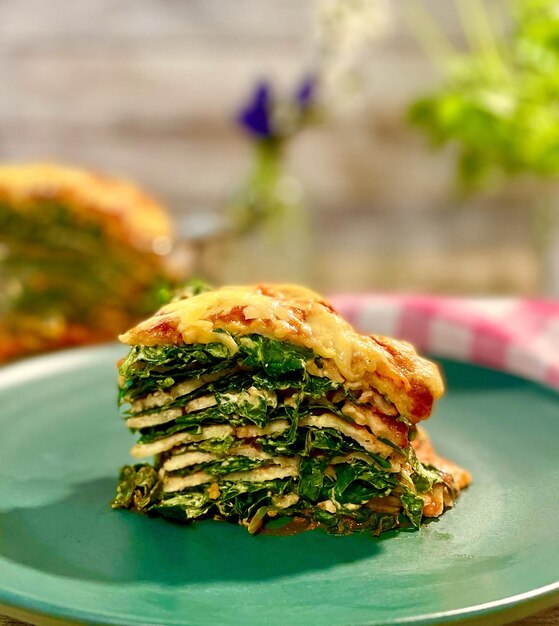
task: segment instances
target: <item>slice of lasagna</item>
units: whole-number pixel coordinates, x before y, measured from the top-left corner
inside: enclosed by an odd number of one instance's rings
[[[320,526],[330,533],[343,534],[364,530],[377,534],[405,523],[418,527],[424,517],[436,517],[452,506],[459,490],[470,482],[469,473],[435,455],[423,433],[418,433],[417,423],[429,417],[433,403],[444,391],[436,365],[418,356],[411,345],[384,337],[359,335],[322,297],[304,288],[290,285],[262,285],[246,287],[226,287],[193,295],[185,293],[120,338],[133,348],[120,365],[120,400],[126,407],[126,425],[140,436],[132,452],[134,458],[154,457],[154,463],[123,467],[113,507],[188,521],[210,517],[242,523],[252,534],[287,519],[292,528],[302,529]],[[423,442],[416,454],[414,441]]]
[[[158,295],[160,288],[175,284],[168,253],[172,246],[172,226],[165,209],[133,184],[85,170],[54,164],[0,165],[0,363],[35,353],[75,345],[111,340],[131,325],[151,313],[160,302]]]

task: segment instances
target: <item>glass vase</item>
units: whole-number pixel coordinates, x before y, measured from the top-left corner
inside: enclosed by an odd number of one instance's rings
[[[302,187],[298,180],[286,173],[284,167],[285,145],[277,140],[266,140],[258,143],[253,169],[246,183],[233,197],[228,207],[229,231],[226,260],[223,275],[223,283],[248,284],[262,282],[286,282],[305,283],[309,281],[311,253],[311,239],[309,229],[309,220],[303,197]]]

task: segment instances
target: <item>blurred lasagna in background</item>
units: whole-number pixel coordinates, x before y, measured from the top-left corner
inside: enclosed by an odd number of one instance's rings
[[[51,164],[0,166],[0,363],[30,354],[67,346],[110,340],[156,307],[160,294],[175,283],[169,260],[172,243],[172,228],[166,210],[132,184],[78,169]]]

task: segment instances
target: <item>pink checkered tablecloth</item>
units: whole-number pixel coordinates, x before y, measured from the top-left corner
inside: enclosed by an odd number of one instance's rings
[[[422,352],[478,364],[505,371],[559,388],[559,302],[510,298],[456,298],[427,296],[366,294],[340,294],[331,298],[334,307],[360,331],[394,337],[410,341]]]

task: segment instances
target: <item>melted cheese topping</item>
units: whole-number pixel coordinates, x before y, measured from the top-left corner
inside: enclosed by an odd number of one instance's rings
[[[166,305],[153,316],[121,336],[121,341],[131,345],[160,345],[220,342],[226,345],[233,354],[239,349],[231,335],[215,331],[224,330],[233,335],[259,334],[309,348],[333,365],[346,382],[360,381],[386,395],[402,414],[417,420],[428,417],[433,401],[443,393],[443,387],[439,372],[434,364],[419,357],[409,344],[381,337],[361,335],[354,330],[348,322],[335,313],[327,301],[317,294],[305,288],[291,285],[258,285],[225,287]]]

